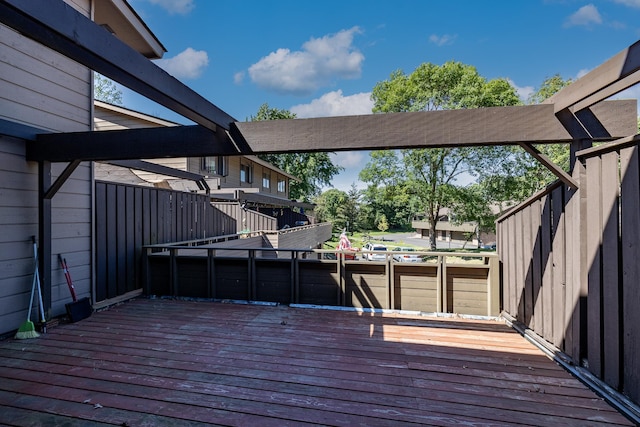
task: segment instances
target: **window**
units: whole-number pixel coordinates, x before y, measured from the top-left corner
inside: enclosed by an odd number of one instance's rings
[[[262,178],[262,187],[265,189],[270,189],[270,174],[266,172],[264,172]]]
[[[215,175],[217,172],[217,158],[218,157],[215,156],[211,157],[204,157],[202,160],[202,168],[201,166],[202,171],[203,171],[208,174]]]
[[[201,170],[209,175],[213,175],[226,176],[228,167],[228,161],[227,157],[219,156],[210,156],[202,158]]]
[[[240,181],[246,183],[252,183],[252,167],[249,165],[245,164],[241,164],[240,169]]]
[[[287,192],[286,191],[286,181],[283,179],[278,179],[277,187],[277,191],[283,193]]]

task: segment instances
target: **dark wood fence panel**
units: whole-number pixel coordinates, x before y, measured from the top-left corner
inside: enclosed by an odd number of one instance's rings
[[[624,350],[622,360],[624,368],[622,372],[622,389],[635,403],[640,403],[640,274],[640,172],[639,147],[634,147],[621,150],[621,197],[620,201],[621,235],[621,253],[622,311],[622,346]]]
[[[95,295],[97,302],[117,297],[142,287],[141,280],[141,257],[143,245],[191,240],[221,235],[223,230],[235,229],[235,221],[211,205],[207,196],[145,187],[139,187],[116,183],[96,182],[95,187],[96,286]]]
[[[581,183],[578,191],[569,191],[558,183],[499,219],[498,224],[501,245],[499,251],[502,264],[504,310],[571,357],[576,365],[586,366],[595,375],[611,387],[626,394],[636,404],[640,403],[640,315],[640,165],[637,146],[622,149],[604,146],[583,153],[573,175]]]

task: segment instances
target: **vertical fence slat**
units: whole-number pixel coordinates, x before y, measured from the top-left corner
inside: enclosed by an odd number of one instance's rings
[[[525,257],[523,253],[523,237],[519,238],[516,238],[514,242],[515,252],[515,262],[516,266],[515,279],[514,283],[516,292],[516,298],[515,300],[517,312],[517,317],[521,322],[525,322],[525,293],[524,270],[524,262]],[[523,236],[522,212],[515,213],[515,236]]]
[[[117,218],[118,214],[117,210],[116,191],[116,185],[108,184],[106,190],[106,197],[105,206],[107,214],[106,234],[105,236],[107,252],[106,273],[106,297],[111,298],[117,295]]]
[[[532,322],[532,329],[543,337],[543,318],[544,314],[543,309],[541,253],[541,248],[542,244],[541,239],[541,202],[538,200],[529,207],[531,211],[531,236],[532,254],[531,267],[532,275],[531,279],[532,285],[532,312],[531,316]]]
[[[623,347],[624,351],[623,360],[623,391],[637,403],[640,403],[640,284],[639,280],[640,276],[640,171],[639,148],[637,147],[621,150],[621,208],[622,288],[623,314]]]
[[[509,313],[516,318],[518,312],[516,282],[516,268],[517,260],[516,255],[515,232],[515,218],[512,216],[507,219],[507,229],[510,237],[507,240],[508,261],[509,263],[507,267],[508,273],[507,279],[509,288],[508,295],[510,307]]]
[[[586,203],[587,203],[585,215],[589,232],[586,237],[586,256],[588,276],[587,323],[588,333],[587,354],[590,372],[602,379],[602,320],[601,316],[602,284],[601,280],[602,274],[601,262],[602,210],[601,196],[602,192],[601,183],[601,162],[598,156],[587,159],[586,191],[587,195]]]
[[[532,214],[531,206],[530,206],[522,210],[522,229],[523,251],[521,261],[523,270],[524,290],[524,316],[523,321],[527,326],[532,327],[533,304],[532,265],[533,256],[531,232],[532,224],[531,218]]]
[[[561,316],[561,313],[557,313],[552,309],[553,305],[553,253],[551,249],[552,213],[552,195],[546,195],[541,200],[540,223],[540,250],[540,282],[542,297],[542,305],[535,310],[542,310],[538,316],[539,325],[541,332],[540,334],[550,340],[553,338],[553,322],[554,316]]]
[[[120,295],[126,293],[126,242],[127,238],[126,227],[127,209],[126,207],[125,186],[116,186],[116,210],[117,214],[116,223],[116,234],[114,237],[116,244],[116,255],[117,259],[116,268],[116,294],[112,296]]]
[[[125,258],[126,263],[125,282],[125,293],[136,289],[135,270],[135,251],[136,247],[135,242],[135,218],[134,187],[125,187],[125,233],[126,237]]]
[[[552,243],[552,272],[551,276],[552,284],[552,306],[552,333],[549,338],[554,345],[568,353],[567,346],[570,348],[571,332],[571,321],[574,307],[567,307],[567,302],[572,299],[567,297],[567,282],[565,262],[566,262],[565,242],[566,230],[565,220],[566,216],[564,209],[565,204],[564,195],[564,187],[559,187],[551,192],[552,204]]]
[[[602,306],[601,311],[603,318],[603,379],[614,388],[620,388],[620,340],[621,306],[619,287],[620,283],[618,265],[619,255],[618,251],[619,233],[619,214],[618,191],[619,164],[617,152],[611,152],[602,156],[602,257]]]
[[[107,215],[106,206],[106,184],[102,183],[96,183],[95,190],[95,202],[96,210],[95,214],[96,252],[96,293],[95,297],[96,301],[101,301],[107,298],[106,290],[107,290],[107,250],[107,232],[106,219]]]

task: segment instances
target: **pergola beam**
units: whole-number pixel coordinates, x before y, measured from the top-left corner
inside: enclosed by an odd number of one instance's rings
[[[130,47],[61,0],[0,0],[0,16],[1,22],[24,35],[105,76],[197,123],[212,130],[219,126],[227,130],[235,119],[169,74]]]
[[[569,187],[573,189],[579,189],[579,184],[572,177],[550,160],[547,156],[542,153],[535,147],[531,144],[525,143],[521,143],[520,146],[542,164],[548,169],[559,179]]]
[[[640,41],[638,41],[602,64],[590,72],[544,101],[547,104],[553,104],[556,113],[573,106],[575,112],[591,106],[619,92],[640,82]]]
[[[551,143],[568,143],[574,140],[574,130],[565,128],[555,115],[553,104],[454,110],[376,114],[356,116],[246,122],[234,123],[230,132],[235,142],[247,147],[253,154],[262,153],[361,150],[375,150],[409,148],[429,148],[446,147]],[[636,132],[636,102],[632,100],[603,102],[590,108],[589,126],[594,135],[593,140],[606,141],[627,136]],[[576,127],[583,129],[584,123],[575,123]]]
[[[217,133],[198,125],[182,126],[83,132],[38,134],[36,141],[27,142],[26,160],[60,162],[72,161],[78,159],[85,161],[127,160],[179,157],[198,157],[216,155],[234,155],[239,153],[227,133],[221,128]]]

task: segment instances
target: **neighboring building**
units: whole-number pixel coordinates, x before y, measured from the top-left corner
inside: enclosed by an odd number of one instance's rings
[[[478,226],[477,222],[471,222],[455,223],[451,221],[451,211],[447,208],[440,209],[440,216],[436,226],[436,242],[449,243],[455,246],[475,247],[479,247],[480,243]],[[422,217],[418,216],[412,222],[412,226],[421,237],[425,239],[429,239],[431,226],[430,221],[426,220]]]
[[[306,214],[314,208],[312,204],[293,201],[288,199],[290,183],[297,178],[255,156],[246,156],[218,156],[208,157],[147,159],[146,162],[198,175],[200,182],[164,174],[157,171],[143,170],[118,166],[118,162],[96,163],[95,178],[100,180],[166,188],[177,190],[210,194],[214,205],[219,201],[221,209],[226,202],[241,204],[245,209],[254,210],[277,219],[277,228],[304,223],[314,223],[313,217]],[[173,122],[118,106],[96,100],[94,104],[94,122],[95,130],[135,129],[179,125]],[[244,228],[239,224],[239,231]]]
[[[44,231],[49,234],[47,253],[64,255],[73,269],[73,281],[79,297],[90,296],[92,285],[93,238],[92,191],[93,170],[91,162],[82,162],[53,197],[47,198],[39,193],[39,181],[46,185],[54,181],[68,165],[56,163],[26,161],[27,142],[40,133],[90,131],[93,127],[93,75],[90,69],[0,23],[0,25],[0,136],[0,234],[0,335],[17,328],[25,321],[29,300],[34,264],[32,236],[38,237]],[[125,0],[65,0],[68,5],[111,31],[116,36],[148,58],[161,58],[165,49]],[[64,275],[57,265],[57,256],[52,256],[41,263],[41,277],[51,275],[51,286],[43,288],[45,306],[52,317],[66,312],[64,304],[70,300]]]

